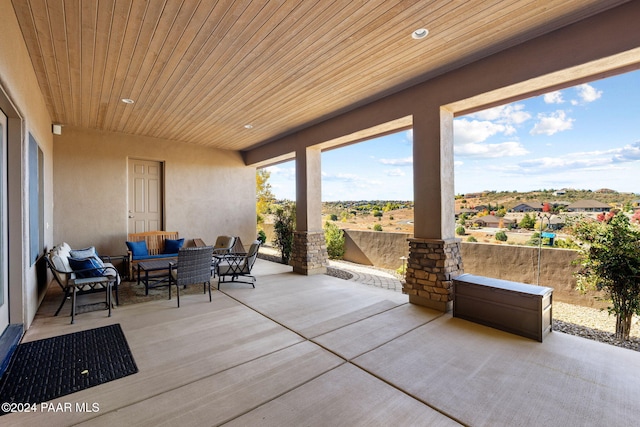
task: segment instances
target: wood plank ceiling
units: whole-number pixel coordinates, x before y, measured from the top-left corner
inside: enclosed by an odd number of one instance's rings
[[[54,122],[72,126],[162,138],[240,151],[276,138],[519,43],[625,2],[618,0],[409,0],[267,0],[13,0],[13,4],[44,97]],[[410,33],[419,28],[428,28],[428,38],[414,41]],[[136,102],[128,106],[121,99],[130,98]]]

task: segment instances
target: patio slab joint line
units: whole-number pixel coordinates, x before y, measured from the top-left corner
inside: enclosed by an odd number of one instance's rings
[[[424,404],[435,411],[452,420],[464,426],[469,426],[460,420],[414,395],[402,389],[361,366],[351,359],[347,359],[321,344],[314,341],[314,338],[307,338],[283,324],[239,300],[224,291],[219,291],[228,297],[253,311],[301,337],[304,341],[308,341],[343,360],[344,362],[331,369],[317,375],[286,391],[235,417],[223,422],[225,423],[248,413],[255,409],[284,395],[345,364],[349,364],[357,368],[392,387],[401,393],[410,397]],[[357,356],[359,357],[372,351],[388,343],[434,321],[447,313],[442,313],[426,322],[414,327],[398,336],[379,345]],[[404,303],[364,318],[349,324],[352,325],[372,317],[409,303]],[[330,333],[346,326],[342,326],[326,333]]]
[[[354,361],[349,361],[349,363],[366,373],[383,382],[391,387],[412,398],[422,403],[433,410],[454,421],[461,425],[466,427],[470,427],[470,425],[465,423],[461,420],[454,416],[447,413],[446,411],[442,410],[417,396],[405,390],[372,372],[368,370]]]

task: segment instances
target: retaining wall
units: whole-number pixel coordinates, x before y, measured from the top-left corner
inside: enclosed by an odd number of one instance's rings
[[[554,289],[554,300],[591,307],[604,308],[607,304],[595,300],[593,292],[585,295],[576,290],[576,281],[574,275],[578,267],[572,263],[577,259],[577,251],[573,250],[542,247],[540,251],[540,276],[538,282],[538,247],[533,247],[497,244],[461,242],[461,254],[465,273],[550,287]],[[345,251],[344,260],[364,265],[371,265],[395,270],[403,265],[402,256],[408,257],[409,251],[408,239],[413,237],[413,234],[352,230],[345,230]],[[272,238],[272,228],[269,223],[266,228],[269,244]]]
[[[604,303],[597,301],[592,293],[585,295],[576,290],[576,281],[574,276],[577,266],[573,264],[577,257],[577,251],[573,250],[542,247],[540,251],[540,275],[538,280],[538,247],[493,244],[461,242],[461,254],[465,273],[490,277],[550,287],[554,289],[554,300],[591,307],[607,307]],[[402,266],[401,256],[408,256],[409,246],[408,239],[414,236],[410,234],[367,231],[345,230],[346,241],[344,260],[361,264],[396,269]]]

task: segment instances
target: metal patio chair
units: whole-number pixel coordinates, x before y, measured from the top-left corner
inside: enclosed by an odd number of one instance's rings
[[[238,282],[251,284],[254,289],[256,278],[252,274],[252,269],[257,257],[261,242],[256,239],[251,245],[246,254],[233,253],[222,256],[215,256],[219,259],[215,267],[215,272],[218,276],[218,289],[220,289],[220,284],[225,283]],[[237,280],[242,277],[252,279],[249,281]],[[230,280],[223,279],[226,277],[230,277]]]

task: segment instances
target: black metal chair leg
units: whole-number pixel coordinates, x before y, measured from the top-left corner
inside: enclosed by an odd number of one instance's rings
[[[72,299],[72,315],[71,324],[74,324],[75,322],[76,303],[76,299],[77,287],[74,286],[73,288]]]
[[[62,301],[60,305],[54,315],[54,316],[58,316],[59,313],[64,305],[66,301],[69,297],[70,292],[69,291],[67,287],[67,290],[65,290]]]

